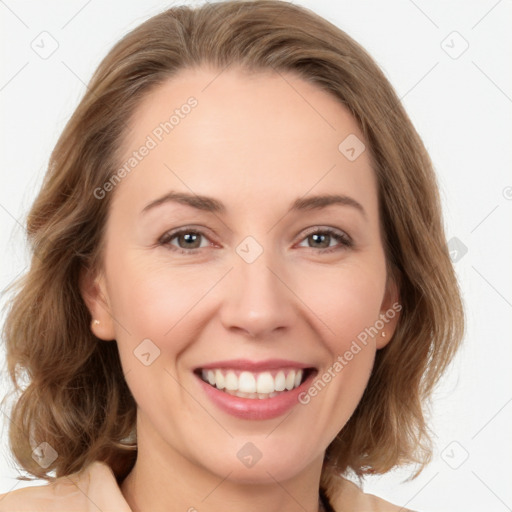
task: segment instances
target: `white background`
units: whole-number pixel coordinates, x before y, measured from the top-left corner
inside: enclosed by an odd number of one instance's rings
[[[512,428],[512,377],[511,366],[512,270],[511,214],[512,206],[512,94],[511,41],[512,6],[510,0],[454,1],[399,0],[381,1],[298,1],[337,25],[363,45],[378,62],[397,91],[431,155],[439,178],[448,240],[456,236],[467,248],[467,252],[455,265],[466,305],[467,329],[464,345],[435,395],[431,425],[436,434],[434,460],[414,482],[401,483],[411,472],[406,470],[366,480],[365,491],[419,511],[512,511]],[[2,116],[0,180],[0,291],[27,268],[28,258],[24,240],[23,222],[43,178],[49,155],[63,127],[85,91],[85,85],[102,58],[117,40],[143,21],[173,4],[163,2],[130,0],[103,2],[91,0],[34,1],[0,0],[2,65],[0,80],[0,101]],[[29,484],[14,479],[19,474],[10,458],[6,442],[8,418],[2,410],[3,427],[0,446],[0,493]],[[45,30],[58,42],[58,49],[45,60],[31,48]]]

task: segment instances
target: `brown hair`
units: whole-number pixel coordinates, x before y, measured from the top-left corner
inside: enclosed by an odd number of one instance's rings
[[[100,266],[103,231],[112,193],[99,202],[92,193],[112,177],[119,163],[119,151],[132,114],[148,92],[183,69],[206,64],[220,70],[232,64],[251,71],[273,70],[294,73],[334,95],[350,110],[360,126],[370,149],[377,179],[380,214],[388,267],[398,284],[402,311],[393,339],[378,352],[366,391],[351,418],[327,449],[321,483],[329,490],[333,475],[352,470],[357,475],[383,473],[402,463],[419,463],[421,471],[432,455],[423,407],[462,340],[464,315],[458,286],[446,245],[436,181],[429,155],[388,80],[368,54],[344,32],[307,9],[276,0],[255,1],[231,1],[205,5],[199,8],[174,7],[144,22],[115,45],[96,70],[85,95],[64,130],[52,154],[42,188],[28,216],[27,231],[33,254],[30,269],[17,285],[4,328],[9,373],[18,395],[11,412],[10,446],[18,462],[31,474],[48,480],[73,473],[96,459],[109,463],[119,481],[132,469],[136,455],[135,425],[136,405],[123,376],[116,343],[103,343],[90,332],[91,316],[78,289],[81,271]],[[32,448],[46,441],[59,452],[54,462],[44,469],[32,459]]]

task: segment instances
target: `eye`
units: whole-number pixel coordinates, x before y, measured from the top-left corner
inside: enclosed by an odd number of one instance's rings
[[[199,230],[188,228],[178,230],[166,233],[159,239],[158,243],[182,254],[194,254],[201,249],[212,245],[204,233]],[[308,248],[317,249],[321,253],[328,253],[352,247],[353,243],[350,237],[343,232],[329,228],[319,228],[317,227],[307,233],[304,242],[312,241]],[[332,246],[333,241],[338,243]]]
[[[182,230],[167,233],[162,236],[159,241],[159,245],[164,245],[183,254],[193,254],[202,248],[212,245],[208,243],[201,245],[201,238],[207,240],[206,236],[200,231],[193,229],[180,229]],[[177,244],[172,243],[176,239]]]
[[[318,248],[320,253],[328,253],[352,247],[353,246],[353,242],[351,238],[343,232],[329,228],[315,228],[307,234],[304,240],[305,242],[312,241],[312,245],[308,246],[311,248]],[[337,245],[331,245],[331,241],[338,241]]]

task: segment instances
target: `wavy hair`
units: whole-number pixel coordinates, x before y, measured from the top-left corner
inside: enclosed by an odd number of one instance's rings
[[[16,398],[10,411],[9,442],[16,461],[32,476],[49,480],[76,472],[97,459],[109,464],[120,482],[134,466],[137,448],[135,427],[136,405],[123,375],[116,343],[101,342],[90,330],[91,316],[78,289],[81,271],[101,265],[102,244],[111,195],[98,202],[93,191],[111,179],[120,163],[120,152],[130,119],[147,94],[181,70],[207,65],[220,70],[233,65],[252,72],[263,71],[291,72],[335,96],[354,116],[366,139],[378,185],[379,214],[388,269],[398,283],[402,311],[392,340],[377,353],[369,383],[356,410],[326,450],[321,483],[332,495],[335,476],[351,471],[360,477],[370,473],[383,473],[400,464],[420,464],[414,479],[431,459],[431,443],[426,418],[426,409],[433,390],[461,343],[464,329],[464,313],[460,293],[446,243],[436,177],[428,153],[389,81],[368,53],[346,33],[308,9],[277,0],[227,1],[194,8],[178,5],[147,20],[116,43],[97,68],[84,95],[53,150],[42,187],[27,217],[27,232],[32,255],[29,271],[13,286],[4,328],[8,369]],[[43,441],[58,449],[58,457],[46,468],[32,458],[32,449]]]

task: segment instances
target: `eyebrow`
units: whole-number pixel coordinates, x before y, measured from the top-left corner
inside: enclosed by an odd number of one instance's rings
[[[182,192],[170,191],[170,192],[146,205],[141,212],[142,214],[163,204],[170,202],[174,202],[192,207],[203,211],[222,214],[227,210],[224,204],[220,201],[214,198],[202,195],[191,194]],[[350,196],[334,194],[325,194],[298,198],[290,205],[289,212],[300,211],[319,210],[335,204],[352,207],[361,213],[366,220],[368,218],[365,210],[361,204]]]

